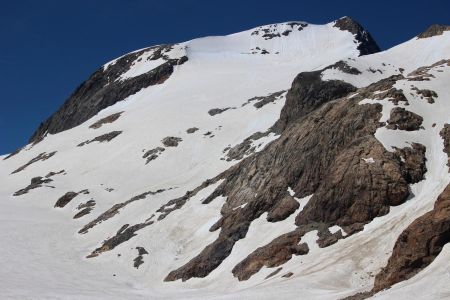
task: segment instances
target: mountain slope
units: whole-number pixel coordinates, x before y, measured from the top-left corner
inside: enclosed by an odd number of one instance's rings
[[[435,202],[449,183],[447,126],[450,114],[448,81],[450,74],[450,33],[432,28],[428,33],[381,53],[369,33],[348,17],[323,25],[296,22],[268,25],[223,37],[208,37],[177,44],[146,48],[109,62],[82,84],[56,113],[41,125],[24,148],[0,161],[1,194],[4,208],[0,213],[2,227],[0,257],[4,269],[0,273],[3,297],[15,298],[176,298],[276,298],[288,299],[300,294],[307,299],[337,299],[360,293],[367,297],[400,281],[389,290],[374,295],[381,298],[399,294],[406,299],[415,292],[423,299],[447,297],[450,292],[443,277],[448,276],[438,262],[448,256],[447,209],[432,212]],[[398,236],[415,236],[414,221],[427,213],[434,215],[429,231],[441,225],[442,231],[427,261],[410,270],[402,267],[406,263]],[[415,244],[406,246],[418,259],[422,257]],[[420,286],[434,279],[434,291]],[[398,266],[407,273],[398,277]]]

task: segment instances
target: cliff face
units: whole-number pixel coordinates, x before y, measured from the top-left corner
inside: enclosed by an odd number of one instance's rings
[[[218,266],[231,252],[235,243],[245,237],[251,222],[266,212],[268,222],[282,221],[297,211],[299,205],[287,191],[291,188],[296,198],[302,198],[314,194],[296,218],[297,229],[288,235],[283,235],[251,254],[233,269],[234,275],[241,279],[247,279],[264,265],[268,267],[278,266],[290,259],[292,254],[305,254],[309,251],[296,249],[301,237],[309,231],[318,230],[319,236],[326,237],[331,235],[328,228],[338,224],[350,235],[362,229],[364,225],[376,217],[388,214],[390,206],[401,205],[410,195],[408,185],[422,180],[425,172],[425,146],[418,144],[391,152],[387,151],[373,135],[380,125],[381,105],[373,104],[358,105],[359,97],[339,97],[357,89],[346,83],[337,81],[321,82],[320,73],[302,73],[297,76],[288,92],[286,103],[282,110],[280,120],[286,120],[285,127],[278,139],[267,146],[264,150],[249,157],[227,171],[219,178],[224,180],[206,201],[214,201],[214,197],[223,196],[227,199],[221,211],[222,217],[214,230],[221,229],[219,237],[186,265],[172,272],[165,279],[169,281],[180,279],[186,280],[192,277],[205,277]],[[280,252],[285,253],[282,260],[277,258]],[[311,99],[318,100],[311,109]],[[295,117],[285,117],[286,112]],[[238,208],[245,203],[245,208]]]
[[[376,42],[372,37],[370,33],[364,29],[361,25],[352,19],[348,17],[343,17],[335,22],[334,26],[342,30],[346,30],[353,34],[354,34],[355,38],[358,43],[357,49],[360,51],[360,55],[366,55],[376,53],[380,51],[380,49]]]
[[[177,45],[162,45],[148,48],[125,55],[107,66],[102,67],[93,74],[75,90],[72,94],[58,110],[58,111],[41,124],[31,137],[29,142],[35,142],[43,138],[47,133],[54,134],[72,128],[81,124],[94,116],[102,110],[150,86],[161,84],[170,77],[174,70],[175,66],[180,65],[187,61],[187,57],[183,56],[177,57],[171,53]],[[120,77],[128,72],[138,59],[145,59],[149,61],[158,61],[159,65],[145,73],[132,77]],[[141,58],[145,54],[145,58]]]

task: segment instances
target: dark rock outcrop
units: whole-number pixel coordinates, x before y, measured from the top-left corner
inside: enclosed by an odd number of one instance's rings
[[[13,196],[19,196],[25,194],[26,194],[32,189],[42,187],[43,184],[48,183],[53,181],[52,179],[48,178],[44,178],[40,176],[39,176],[31,179],[31,183],[26,187],[14,193]]]
[[[242,142],[232,147],[231,146],[226,149],[226,160],[229,161],[236,160],[240,160],[245,156],[249,155],[255,152],[257,146],[253,146],[253,142],[264,137],[265,137],[270,134],[270,131],[267,131],[263,133],[257,132],[248,137]]]
[[[15,150],[14,151],[2,159],[5,160],[6,160],[18,154],[22,149],[23,148],[19,148]]]
[[[58,199],[54,206],[55,208],[57,207],[62,208],[66,206],[70,201],[76,197],[79,193],[75,192],[67,192],[67,193]]]
[[[91,199],[86,202],[87,203],[82,203],[77,206],[77,209],[80,210],[84,209],[85,208],[91,208],[95,206],[96,204],[95,200]]]
[[[293,272],[289,272],[281,276],[283,278],[289,278],[293,276],[295,274]]]
[[[115,121],[120,117],[123,112],[124,111],[116,113],[115,113],[101,119],[89,126],[89,128],[93,129],[97,129],[101,127],[101,126],[105,124],[114,122]]]
[[[64,168],[63,170],[61,170],[57,172],[51,171],[44,177],[49,178],[50,178],[56,175],[57,175],[61,174],[65,172]]]
[[[409,104],[407,99],[402,90],[396,89],[394,86],[397,81],[404,79],[404,75],[393,75],[383,79],[368,86],[364,88],[359,89],[354,98],[360,100],[367,99],[378,100],[382,100],[386,99],[392,102],[397,106],[402,101],[405,105]]]
[[[254,251],[245,259],[234,267],[232,271],[233,275],[241,281],[243,280],[247,280],[264,266],[271,268],[280,266],[291,259],[292,255],[306,255],[309,251],[309,246],[305,243],[299,243],[306,230],[302,230],[302,232],[297,231],[285,234],[277,238],[267,245],[259,248]]]
[[[284,90],[276,92],[270,94],[266,96],[259,96],[253,97],[247,100],[242,106],[244,106],[252,102],[256,101],[257,102],[252,105],[258,109],[266,105],[266,104],[275,102],[277,100],[281,99],[283,95],[286,91]]]
[[[44,161],[50,158],[57,153],[56,152],[55,150],[54,152],[48,153],[44,152],[39,154],[39,155],[32,159],[24,165],[13,171],[11,174],[14,174],[24,170],[26,168],[30,165],[36,162],[40,161]]]
[[[408,74],[408,81],[429,81],[433,78],[435,78],[434,74],[430,73],[430,70],[437,67],[442,66],[450,66],[450,59],[444,59],[439,61],[428,66],[424,66],[420,67],[413,71]]]
[[[410,165],[402,162],[401,155],[396,152],[391,154],[372,134],[359,139],[341,151],[330,166],[329,172],[323,176],[323,181],[310,200],[296,218],[296,225],[304,225],[314,222],[323,222],[331,225],[348,226],[360,223],[367,223],[376,217],[389,213],[389,207],[402,204],[410,194],[408,185],[422,179],[425,172],[425,151],[422,145],[403,152],[412,154],[416,159],[412,160]],[[373,158],[374,164],[363,160],[367,157]]]
[[[133,266],[138,269],[140,265],[142,265],[144,263],[143,259],[143,255],[148,255],[149,253],[144,249],[146,248],[142,247],[139,246],[135,248],[138,250],[138,255],[134,260],[134,262]]]
[[[425,98],[427,101],[427,102],[431,104],[435,102],[435,98],[439,97],[438,96],[436,92],[428,89],[418,89],[417,87],[413,87],[412,90],[414,90],[418,93],[417,94],[421,96],[421,98]]]
[[[417,114],[406,110],[405,108],[398,107],[394,107],[391,111],[389,120],[387,120],[388,125],[386,127],[389,129],[397,130],[395,129],[410,131],[420,130],[423,120],[423,118]]]
[[[43,122],[30,138],[30,142],[37,140],[47,132],[53,134],[75,127],[86,121],[105,108],[125,99],[146,87],[162,83],[170,77],[176,65],[180,65],[187,61],[187,56],[174,59],[169,58],[166,53],[172,49],[173,45],[162,45],[144,49],[139,51],[128,54],[116,60],[116,62],[109,65],[106,69],[100,68],[78,87],[57,112]],[[129,70],[136,59],[141,55],[148,51],[154,51],[153,55],[148,59],[153,60],[161,58],[167,61],[150,71],[135,77],[123,79],[119,77]]]
[[[83,234],[87,233],[89,229],[93,228],[96,225],[113,217],[120,212],[120,210],[129,204],[139,200],[145,199],[148,195],[153,195],[164,192],[166,190],[164,189],[160,189],[156,191],[148,191],[133,197],[128,200],[127,201],[115,204],[109,209],[93,220],[87,224],[81,229],[80,229],[78,233]]]
[[[317,243],[320,248],[324,248],[334,244],[339,240],[343,238],[343,235],[341,230],[339,230],[333,234],[329,233],[328,229],[327,232],[328,233],[330,234],[322,234],[317,241]]]
[[[341,60],[341,61],[336,62],[336,63],[325,68],[323,70],[331,69],[334,68],[339,70],[345,73],[353,75],[358,75],[362,73],[361,71],[356,68],[349,65],[346,62]]]
[[[90,254],[86,257],[89,258],[95,257],[104,252],[109,251],[113,249],[117,246],[127,241],[136,235],[136,231],[140,230],[154,223],[153,221],[147,221],[130,226],[124,230],[118,233],[112,237],[104,241],[102,246],[97,248]]]
[[[441,35],[446,31],[450,31],[450,26],[446,25],[432,24],[428,29],[417,36],[417,38],[421,39],[426,38],[432,37],[434,36]]]
[[[325,103],[344,96],[356,90],[356,88],[349,84],[342,81],[333,80],[327,81],[321,81],[321,74],[322,70],[318,71],[308,72],[303,72],[297,75],[293,82],[291,87],[286,96],[286,101],[281,113],[280,118],[273,127],[274,132],[280,133],[285,129],[288,123],[293,123],[297,120],[313,111]]]
[[[218,114],[220,114],[228,110],[233,109],[235,108],[229,107],[226,108],[214,108],[209,110],[208,113],[210,116],[214,116]]]
[[[93,142],[101,142],[99,143],[105,142],[109,142],[116,137],[122,133],[122,131],[113,131],[96,137],[93,139],[85,141],[77,145],[79,147],[89,144]]]
[[[189,128],[185,131],[189,134],[190,134],[194,133],[200,129],[196,127],[191,127],[193,128]]]
[[[147,164],[151,161],[155,159],[164,151],[165,151],[165,148],[161,147],[156,147],[156,148],[149,150],[144,153],[143,158],[146,158],[146,164]]]
[[[160,142],[162,142],[164,146],[169,147],[177,147],[178,145],[182,140],[183,139],[179,137],[175,137],[169,136],[170,137],[166,137]]]
[[[282,270],[282,267],[277,268],[275,271],[274,271],[270,273],[270,274],[265,277],[265,279],[267,279],[276,275]]]
[[[372,37],[369,32],[368,32],[358,23],[352,19],[348,17],[343,17],[335,22],[334,26],[344,31],[348,31],[354,35],[357,42],[359,42],[357,49],[359,50],[361,56],[376,53],[380,51],[380,48]]]
[[[83,209],[76,214],[74,215],[73,219],[77,219],[82,217],[90,213],[93,209],[92,207],[87,207]]]
[[[447,153],[448,157],[449,157],[448,160],[447,166],[449,166],[450,168],[450,124],[444,124],[444,126],[442,130],[440,131],[440,135],[442,138],[444,142],[444,152]]]
[[[299,202],[295,200],[292,196],[288,195],[279,200],[277,204],[273,206],[271,210],[269,210],[267,218],[267,221],[271,222],[275,222],[280,221],[285,219],[295,212],[300,206]]]
[[[403,231],[396,242],[391,256],[385,268],[376,276],[373,291],[376,292],[390,287],[394,284],[408,279],[412,277],[431,263],[440,253],[444,245],[450,242],[450,185],[448,185],[438,198],[434,206],[433,210],[425,214],[417,219]]]

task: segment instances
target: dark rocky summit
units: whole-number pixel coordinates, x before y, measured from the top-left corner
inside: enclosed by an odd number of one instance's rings
[[[380,51],[380,48],[372,37],[369,32],[368,32],[358,23],[352,19],[348,17],[343,17],[335,22],[334,26],[344,31],[348,31],[354,35],[359,44],[357,48],[360,52],[360,55],[366,55],[376,53]]]
[[[40,125],[30,138],[30,143],[42,137],[46,132],[53,134],[72,128],[84,122],[94,116],[103,109],[129,97],[142,89],[152,85],[160,84],[167,80],[173,72],[175,66],[180,65],[187,61],[187,56],[175,59],[169,58],[166,53],[172,49],[173,45],[162,45],[144,49],[139,51],[128,54],[120,58],[114,63],[110,64],[106,69],[100,68],[76,89],[59,110]],[[162,58],[166,61],[163,64],[148,72],[135,77],[129,78],[123,80],[119,77],[129,70],[136,59],[141,55],[148,51],[154,51],[153,55],[148,59],[153,60]]]
[[[435,25],[431,25],[428,29],[417,36],[417,38],[421,39],[426,38],[432,37],[434,36],[441,35],[446,31],[450,31],[450,26],[446,25],[433,24]]]

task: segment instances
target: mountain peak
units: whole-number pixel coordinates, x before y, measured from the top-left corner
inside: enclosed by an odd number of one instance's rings
[[[361,56],[375,53],[380,51],[379,47],[368,31],[367,31],[356,21],[350,17],[345,16],[335,21],[334,27],[338,28],[344,31],[348,31],[354,35],[359,44],[357,48],[360,52]]]
[[[446,31],[450,31],[450,26],[448,25],[447,25],[434,24],[427,28],[427,30],[421,33],[416,37],[421,38],[427,38],[439,35],[441,35]]]

